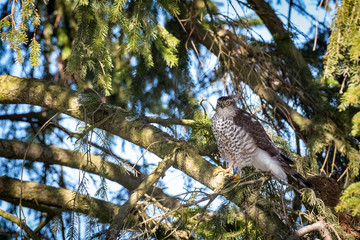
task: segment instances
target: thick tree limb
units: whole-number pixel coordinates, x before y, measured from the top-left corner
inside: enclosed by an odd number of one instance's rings
[[[26,154],[26,159],[31,161],[42,162],[49,164],[55,164],[86,171],[86,172],[96,174],[118,183],[131,191],[135,190],[141,183],[144,176],[136,177],[133,173],[128,172],[119,165],[106,161],[104,161],[96,155],[90,155],[90,162],[87,164],[88,158],[85,153],[75,152],[63,149],[53,146],[49,146],[32,142]],[[0,156],[10,159],[23,159],[27,148],[28,148],[29,144],[21,141],[13,140],[0,139]],[[170,209],[178,207],[181,205],[176,199],[163,193],[161,189],[157,188],[150,188],[147,193],[151,196],[158,200],[160,204]],[[103,172],[99,171],[102,167],[106,170]]]
[[[57,188],[38,183],[25,181],[22,182],[19,180],[5,176],[1,176],[0,179],[0,198],[17,205],[22,197],[23,206],[31,208],[40,211],[50,212],[51,215],[55,215],[62,211],[73,211],[92,216],[99,219],[102,222],[110,222],[112,217],[118,213],[121,206],[116,204],[94,198],[63,188]],[[141,228],[157,229],[155,233],[159,238],[166,238],[174,229],[170,226],[155,219],[147,222],[148,226],[137,225],[136,216],[133,217],[129,217],[129,227],[133,227],[138,230],[142,230]],[[189,233],[182,230],[175,230],[172,236],[176,239],[187,239],[183,236],[189,236]],[[143,211],[140,216],[148,218]],[[20,190],[21,186],[23,189],[21,196]]]
[[[111,216],[117,213],[119,209],[119,206],[115,204],[86,196],[87,195],[77,194],[70,190],[62,188],[57,188],[34,182],[21,181],[16,179],[3,176],[0,179],[0,198],[6,200],[18,200],[22,197],[23,201],[28,203],[28,207],[32,204],[46,206],[67,211],[74,211],[89,215],[90,214],[94,214],[101,222],[108,222]],[[20,188],[22,188],[22,195],[21,197]]]
[[[83,109],[79,102],[79,96],[72,90],[40,80],[31,78],[22,78],[6,75],[0,75],[0,85],[5,87],[0,88],[0,103],[27,104],[38,105],[65,113],[80,120],[88,120],[95,127],[100,128],[142,147],[152,152],[162,158],[172,153],[173,150],[180,147],[174,166],[189,176],[215,191],[222,188],[227,184],[228,178],[222,174],[216,174],[217,167],[202,158],[194,147],[187,143],[174,138],[155,127],[140,120],[128,120],[130,115],[119,108],[109,107],[104,104],[99,108],[100,103],[95,106],[93,112],[88,111],[88,115],[85,116]],[[287,235],[287,228],[276,215],[269,215],[264,208],[260,204],[256,204],[253,209],[247,213],[250,219],[254,220],[266,235],[279,238]],[[239,202],[236,204],[243,204]]]
[[[310,225],[308,225],[302,228],[297,230],[294,234],[287,238],[287,240],[300,240],[302,236],[313,231],[318,231],[324,240],[332,240],[331,234],[330,233],[326,226],[326,223],[322,220],[320,221],[319,221]]]

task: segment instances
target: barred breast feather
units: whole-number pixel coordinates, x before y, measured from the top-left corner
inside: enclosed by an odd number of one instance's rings
[[[272,144],[270,139],[270,144],[266,141],[268,137],[261,125],[256,121],[261,127],[261,131],[257,126],[254,120],[251,119],[251,115],[245,112],[245,120],[244,116],[238,115],[242,112],[238,112],[233,118],[219,116],[215,114],[212,120],[212,128],[219,150],[221,157],[229,164],[234,163],[240,169],[246,166],[252,166],[261,171],[269,171],[279,179],[286,180],[286,175],[279,162],[276,158],[280,156],[276,148]],[[267,148],[269,152],[266,151],[260,148],[257,144]],[[243,120],[239,125],[239,119]],[[257,136],[261,134],[261,138]]]
[[[252,159],[256,151],[257,147],[255,143],[248,133],[243,129],[235,124],[233,120],[223,117],[218,116],[214,116],[212,122],[212,126],[213,130],[217,143],[221,157],[229,163],[235,162],[235,165],[241,168],[252,164]]]

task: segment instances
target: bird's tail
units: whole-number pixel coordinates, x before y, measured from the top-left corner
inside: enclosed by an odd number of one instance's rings
[[[314,189],[314,187],[312,183],[307,179],[305,178],[293,168],[289,165],[288,164],[284,164],[283,168],[287,175],[288,175],[291,177],[303,187],[310,188]],[[281,153],[281,157],[288,163],[293,163],[293,161],[288,158],[282,154]]]
[[[283,166],[284,171],[303,187],[310,188],[315,190],[316,196],[320,198],[324,203],[325,205],[330,207],[334,207],[338,204],[341,194],[342,190],[339,184],[335,179],[325,176],[313,176],[308,179],[305,178],[299,173],[294,169],[290,167],[290,165],[292,161],[285,156],[281,155],[288,164],[285,164]]]

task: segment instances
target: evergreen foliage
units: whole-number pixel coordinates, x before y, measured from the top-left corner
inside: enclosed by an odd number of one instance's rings
[[[28,43],[29,39],[27,35],[27,31],[32,28],[34,32],[40,24],[40,17],[37,10],[35,6],[35,0],[23,0],[20,7],[20,3],[16,1],[12,1],[10,14],[4,17],[0,20],[1,38],[2,41],[6,41],[9,45],[11,49],[15,51],[17,55],[16,61],[21,63],[24,61],[22,53],[22,49],[23,45]],[[39,44],[35,41],[35,34],[30,46],[31,48],[31,65],[35,67],[38,63],[39,56],[41,51]]]
[[[154,63],[151,49],[153,42],[169,67],[176,66],[178,61],[177,52],[178,39],[173,36],[162,26],[158,22],[158,6],[149,1],[140,1],[136,2],[116,1],[112,3],[105,1],[94,1],[88,2],[80,2],[76,10],[79,27],[78,28],[68,66],[68,72],[76,75],[80,83],[83,83],[89,71],[94,75],[94,87],[101,90],[107,96],[111,94],[112,87],[113,55],[117,55],[118,48],[124,48],[124,52],[120,51],[126,58],[130,54],[138,55],[142,57],[147,67],[153,67]],[[119,43],[119,47],[115,43],[111,32],[116,28],[120,29],[122,42]],[[169,9],[172,13],[178,11],[175,4],[168,4]]]
[[[343,193],[340,199],[341,201],[337,207],[336,208],[337,211],[349,211],[354,216],[360,216],[360,182],[356,182],[356,183],[351,184]]]
[[[337,7],[337,13],[332,26],[332,32],[325,57],[326,63],[324,73],[324,78],[329,81],[341,86],[340,94],[342,92],[341,103],[338,108],[343,111],[351,106],[358,110],[360,102],[360,20],[360,1],[346,0],[341,2],[341,6]],[[359,113],[354,114],[352,120],[352,130],[351,134],[355,136],[360,136],[360,130],[359,125],[360,121],[360,117]]]

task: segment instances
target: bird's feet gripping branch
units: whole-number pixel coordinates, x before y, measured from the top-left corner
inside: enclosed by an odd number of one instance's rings
[[[233,180],[237,180],[241,178],[241,171],[239,171],[238,175],[235,175],[235,176],[231,173],[231,169],[234,165],[236,163],[233,163],[230,165],[231,166],[225,169],[220,166],[216,169],[215,174],[217,174],[221,172],[226,173],[224,174],[229,174],[230,176]]]

